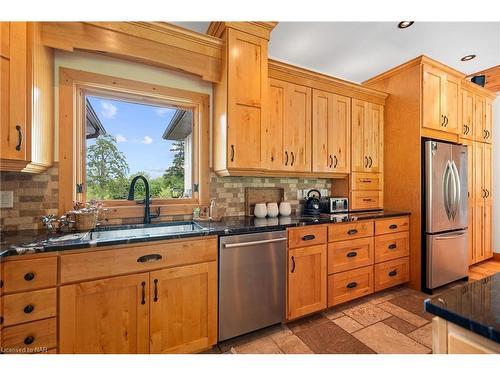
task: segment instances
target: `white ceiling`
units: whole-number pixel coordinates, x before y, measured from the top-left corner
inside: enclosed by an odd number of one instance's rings
[[[442,62],[463,72],[469,74],[500,64],[500,22],[418,22],[406,29],[397,29],[397,22],[280,22],[272,32],[268,55],[272,58],[355,82],[361,82],[390,68],[423,54]],[[206,32],[209,22],[177,22],[178,25],[201,32]],[[469,54],[476,54],[477,58],[463,63],[460,58]]]

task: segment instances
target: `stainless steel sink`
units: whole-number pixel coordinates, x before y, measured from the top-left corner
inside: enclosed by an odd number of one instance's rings
[[[89,232],[81,239],[85,241],[96,240],[116,240],[130,238],[148,238],[158,236],[206,232],[208,230],[193,222],[175,222],[170,224],[133,227],[127,227],[115,229],[100,228]]]

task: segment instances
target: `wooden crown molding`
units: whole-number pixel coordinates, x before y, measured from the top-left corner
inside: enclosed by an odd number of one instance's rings
[[[470,77],[466,77],[461,83],[461,87],[464,89],[474,92],[487,97],[493,100],[497,97],[496,93],[491,90],[491,88],[483,87],[470,81],[471,75]]]
[[[207,34],[215,37],[222,38],[222,36],[226,27],[229,27],[269,40],[271,31],[274,29],[278,22],[264,22],[258,21],[240,22],[236,22],[214,21],[216,22],[211,22],[207,31]]]
[[[218,38],[188,30],[171,24],[158,22],[42,22],[42,38],[43,44],[49,47],[70,51],[80,50],[105,53],[111,56],[165,68],[173,69],[197,75],[206,81],[217,82],[221,79],[223,41]]]
[[[469,79],[477,75],[485,75],[486,79],[485,88],[494,92],[500,92],[500,65],[499,65],[492,67],[475,73],[466,77]]]

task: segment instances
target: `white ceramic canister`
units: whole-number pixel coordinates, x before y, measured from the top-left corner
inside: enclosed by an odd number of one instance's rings
[[[260,218],[265,218],[267,214],[267,210],[266,205],[265,203],[256,203],[254,210],[254,213],[255,217]]]
[[[278,216],[279,212],[279,211],[277,203],[268,203],[267,206],[267,213],[268,217],[273,218]]]
[[[291,214],[291,204],[288,202],[281,202],[279,208],[279,214],[282,216],[290,216]]]

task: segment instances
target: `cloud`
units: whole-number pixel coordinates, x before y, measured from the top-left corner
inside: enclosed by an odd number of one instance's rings
[[[153,139],[150,137],[146,135],[146,137],[145,135],[142,141],[141,139],[141,143],[145,144],[146,145],[153,143]]]
[[[119,143],[123,143],[127,141],[127,138],[124,136],[120,134],[117,134],[115,138],[118,144]]]
[[[107,101],[101,100],[100,102],[101,106],[101,110],[100,111],[101,115],[105,117],[106,118],[112,119],[116,116],[117,112],[117,107],[115,106],[111,103]]]
[[[155,110],[157,115],[161,117],[163,117],[171,110],[168,108],[156,108],[156,110]]]

